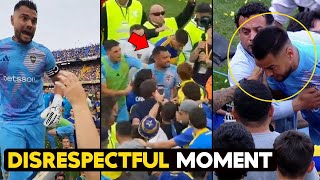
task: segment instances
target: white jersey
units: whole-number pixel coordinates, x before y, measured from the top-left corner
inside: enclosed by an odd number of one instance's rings
[[[270,7],[270,11],[273,12],[277,12],[289,15],[294,15],[292,14],[298,7],[298,6],[306,8],[310,10],[320,10],[320,0],[272,0],[272,6]],[[284,16],[276,14],[274,14],[274,19],[281,24],[285,24],[287,22],[288,18]]]
[[[149,48],[142,49],[135,51],[135,46],[128,42],[128,39],[122,39],[118,41],[120,44],[121,50],[123,55],[127,55],[135,58],[140,60],[143,63],[148,64],[150,58],[152,54],[153,48],[154,50],[154,45],[148,41]]]

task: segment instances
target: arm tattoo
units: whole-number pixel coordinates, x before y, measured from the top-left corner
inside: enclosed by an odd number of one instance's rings
[[[235,89],[236,91],[237,86],[234,86],[216,91],[213,92],[213,112],[214,112],[221,108],[226,104],[232,101],[234,95]]]

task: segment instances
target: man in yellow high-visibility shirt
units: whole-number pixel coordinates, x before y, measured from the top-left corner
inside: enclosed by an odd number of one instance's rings
[[[151,7],[149,12],[148,21],[143,24],[146,28],[150,29],[155,28],[165,27],[165,30],[159,33],[155,38],[151,38],[150,41],[154,44],[163,38],[174,34],[179,29],[183,28],[188,22],[193,14],[196,3],[195,0],[188,0],[188,2],[185,8],[184,9],[178,16],[174,17],[165,18],[165,12],[164,8],[160,5],[156,4],[152,6]]]
[[[129,38],[130,36],[129,30],[131,26],[137,24],[141,24],[141,25],[147,21],[147,17],[143,10],[142,4],[137,0],[107,0],[103,5],[101,12],[101,32],[102,38],[101,36],[102,41],[100,42],[104,42],[104,40],[117,40]],[[145,29],[147,39],[157,36],[159,32],[164,31],[163,27],[161,28],[155,28]]]

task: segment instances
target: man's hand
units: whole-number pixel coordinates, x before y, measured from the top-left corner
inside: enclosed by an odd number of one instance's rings
[[[129,94],[132,90],[133,88],[131,84],[130,83],[124,91],[124,94],[125,96]]]
[[[76,75],[70,72],[65,72],[60,72],[59,77],[58,75],[59,81],[55,81],[55,85],[60,88],[63,92],[65,97],[68,99],[72,106],[76,106],[81,105],[79,106],[86,105],[87,105],[87,97],[85,92],[80,81],[78,79]]]
[[[206,62],[207,58],[206,54],[203,52],[202,51],[199,55],[199,61],[202,62]]]
[[[156,89],[155,96],[155,100],[160,103],[162,103],[164,100],[164,94],[161,95]]]
[[[198,44],[197,49],[200,50],[205,48],[206,42],[204,41],[200,41]]]
[[[263,75],[264,71],[263,72],[262,68],[256,66],[254,70],[251,75],[246,79],[250,80],[254,80],[258,81]]]
[[[316,90],[317,89],[313,87],[311,88],[307,88],[302,91],[293,101],[292,103],[293,107],[293,110],[296,112],[300,110],[308,110],[315,109],[320,107],[320,91]]]
[[[169,29],[164,23],[163,25],[155,30],[157,32],[162,32],[166,30],[170,30]]]

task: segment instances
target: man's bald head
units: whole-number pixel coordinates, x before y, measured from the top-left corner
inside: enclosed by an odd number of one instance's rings
[[[164,22],[164,16],[165,12],[163,7],[161,5],[155,4],[150,7],[149,16],[149,18],[151,22],[160,26],[162,26]]]

